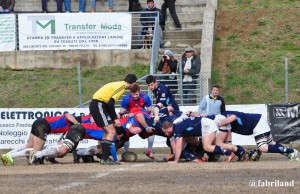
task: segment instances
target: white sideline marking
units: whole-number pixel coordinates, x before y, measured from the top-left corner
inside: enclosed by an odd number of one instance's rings
[[[89,177],[92,178],[100,178],[106,176],[110,174],[111,173],[108,172],[104,173],[99,173],[95,175]]]
[[[67,190],[73,188],[80,187],[86,184],[87,183],[81,182],[72,182],[74,183],[70,183],[66,185],[62,185],[57,188],[54,188],[54,190]]]
[[[147,165],[145,164],[134,164],[136,165],[132,165],[132,167],[141,167]]]
[[[125,171],[131,168],[140,167],[145,166],[145,164],[134,164],[136,165],[132,165],[125,168],[120,168],[112,170],[114,171]]]
[[[84,186],[82,185],[86,185],[86,183],[84,182],[74,182],[76,183],[71,183],[63,185],[61,185],[57,188],[54,188],[54,190],[66,190],[74,188]],[[146,164],[136,164],[134,165],[129,166],[126,168],[121,168],[113,169],[110,171],[126,171],[132,168],[134,168],[146,166]],[[104,172],[102,173],[98,173],[94,175],[89,177],[90,178],[101,178],[106,176],[110,174],[110,172]]]
[[[129,168],[117,168],[119,169],[115,169],[112,171],[125,171]]]

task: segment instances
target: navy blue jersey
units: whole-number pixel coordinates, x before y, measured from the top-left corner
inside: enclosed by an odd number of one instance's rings
[[[167,137],[163,131],[162,130],[161,126],[164,121],[168,121],[172,122],[178,117],[172,116],[167,116],[165,117],[160,119],[160,122],[155,123],[155,125],[153,127],[156,129],[153,132],[154,135],[162,136],[163,137]]]
[[[201,123],[202,117],[195,117],[197,118],[191,117],[193,118],[188,118],[178,123],[174,123],[173,128],[173,135],[175,138],[176,139],[183,137],[197,136],[201,136],[202,134],[202,129]]]
[[[228,118],[229,116],[234,115],[238,118],[237,119],[231,123],[230,123],[232,128],[231,131],[241,135],[251,135],[253,134],[253,130],[256,126],[261,118],[262,115],[260,114],[252,114],[235,111],[226,111],[221,114]]]
[[[160,121],[156,123],[154,123],[154,117],[152,116],[148,118],[145,118],[147,124],[150,126],[154,127],[156,129],[153,132],[154,135],[158,135],[160,136],[167,137],[163,131],[162,132],[161,126],[163,122],[168,121],[172,122],[178,117],[174,116],[169,116],[169,114],[166,108],[162,110],[160,110],[159,115]]]
[[[153,91],[154,94],[156,98],[156,104],[158,103],[162,103],[165,107],[169,106],[169,105],[173,107],[175,115],[180,116],[182,113],[179,108],[179,107],[174,98],[174,97],[171,92],[169,88],[163,84],[162,83],[158,83],[158,87],[154,90]]]

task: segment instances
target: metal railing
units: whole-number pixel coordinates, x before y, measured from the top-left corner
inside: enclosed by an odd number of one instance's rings
[[[157,81],[163,83],[169,87],[178,105],[183,106],[192,106],[199,105],[203,95],[201,91],[202,91],[202,78],[201,74],[197,74],[197,79],[195,79],[193,83],[189,84],[184,84],[182,80],[183,80],[182,76],[179,74],[151,74],[157,78]],[[152,91],[149,90],[147,85],[146,82],[146,77],[149,75],[146,75],[137,80],[137,82],[140,86],[141,92],[148,94],[151,98],[154,105],[155,99],[153,95]],[[129,92],[127,89],[126,91],[119,100],[118,99],[114,107],[118,108],[120,107],[123,97],[127,95]],[[90,102],[90,101],[84,103],[77,106],[76,107],[76,108],[81,107],[88,107]],[[195,88],[194,90],[190,91],[190,89],[184,89],[184,85],[191,86]],[[191,92],[186,95],[183,94],[188,91]]]

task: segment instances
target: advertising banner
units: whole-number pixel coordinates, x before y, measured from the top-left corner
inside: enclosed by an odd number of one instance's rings
[[[40,118],[43,118],[47,116],[57,116],[61,115],[66,112],[72,113],[76,116],[84,115],[89,113],[89,109],[69,108],[33,108],[29,109],[15,108],[8,109],[0,108],[0,149],[9,149],[14,148],[27,143],[31,131],[31,127],[34,121]],[[62,134],[51,134],[47,136],[46,144],[53,143],[57,143],[57,141]],[[88,147],[97,144],[97,141],[93,140],[82,140],[79,145],[79,147]]]
[[[0,149],[11,149],[27,143],[28,138],[31,131],[31,127],[33,123],[36,119],[41,118],[48,116],[56,116],[61,115],[66,112],[74,114],[78,116],[89,114],[89,108],[0,108]],[[253,105],[227,105],[226,108],[228,110],[232,110],[250,113],[259,113],[265,116],[267,112],[266,105],[262,104],[255,104]],[[233,144],[244,145],[255,145],[254,136],[244,136],[233,133],[232,140]],[[147,139],[141,139],[139,135],[136,135],[130,138],[130,148],[145,148],[149,145]],[[84,148],[99,144],[94,140],[83,139],[79,144],[78,148]],[[167,147],[165,137],[156,136],[153,147]],[[62,134],[52,134],[47,136],[47,143],[56,143],[59,138]],[[181,106],[180,108],[184,114],[188,111],[197,111],[199,106]],[[116,112],[119,112],[119,109],[116,109]],[[298,130],[299,128],[299,121],[298,123]]]
[[[276,142],[285,144],[294,143],[300,143],[300,103],[297,103],[293,104],[278,104],[268,105],[269,120],[273,137]]]
[[[18,16],[19,32],[19,50],[57,50],[94,49],[131,49],[131,33],[132,35],[131,26],[131,13],[68,13],[69,14],[55,13],[53,14],[21,14]]]
[[[0,51],[11,51],[15,50],[16,46],[16,30],[15,17],[17,17],[13,14],[0,14]]]
[[[89,108],[0,108],[0,149],[10,149],[15,148],[21,145],[26,144],[31,131],[31,127],[34,121],[39,118],[43,118],[47,116],[57,116],[61,115],[66,112],[79,116],[89,114]],[[133,136],[135,137],[130,138],[131,145],[129,146],[132,148],[142,148],[147,147],[148,143],[147,139],[142,139],[137,135]],[[79,143],[78,148],[84,148],[96,145],[99,143],[95,140],[85,139]],[[154,143],[154,147],[166,147],[165,138],[163,137],[156,136]],[[57,143],[58,139],[60,138],[61,134],[49,134],[47,138],[46,144]],[[116,112],[119,112],[119,109],[116,109]]]

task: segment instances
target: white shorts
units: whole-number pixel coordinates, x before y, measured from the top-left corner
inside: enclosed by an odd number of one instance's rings
[[[215,122],[212,120],[204,117],[204,118],[201,119],[202,133],[202,137],[208,134],[215,132],[217,132],[216,136],[219,132],[219,131]]]
[[[255,128],[253,129],[253,133],[254,137],[258,135],[263,134],[267,132],[270,132],[271,130],[269,125],[265,117],[262,116],[259,121]]]

